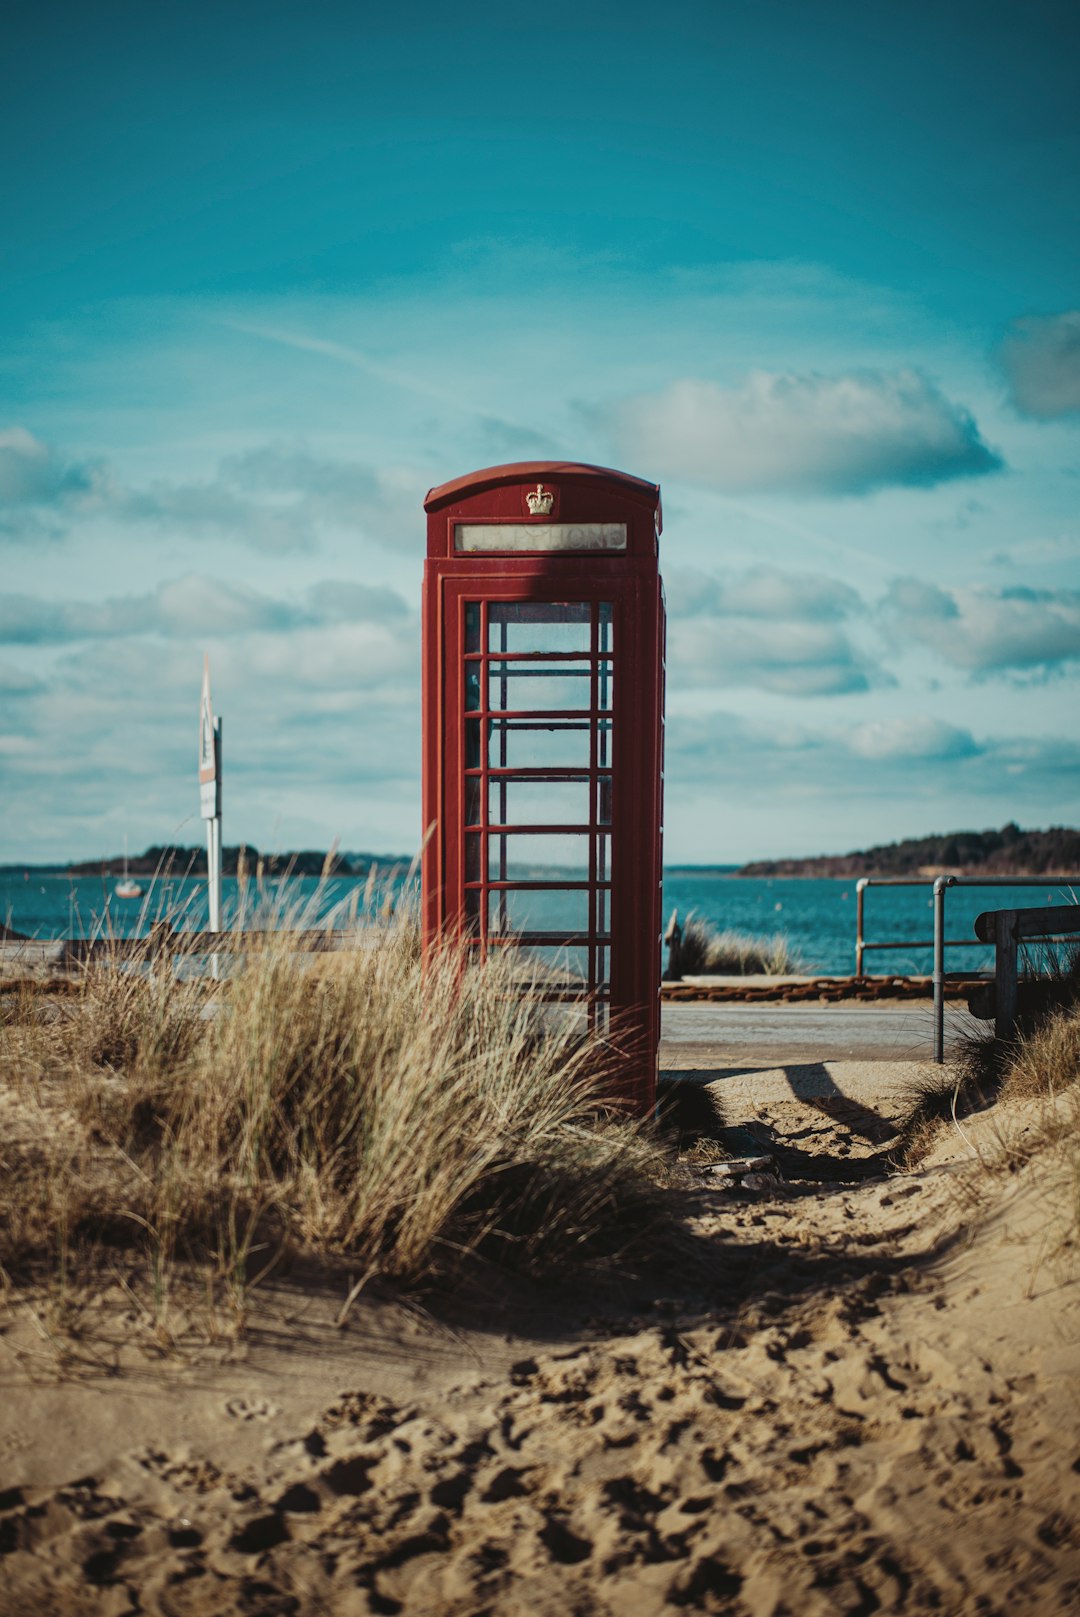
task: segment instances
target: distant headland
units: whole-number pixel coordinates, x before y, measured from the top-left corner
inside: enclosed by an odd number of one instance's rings
[[[1041,831],[1022,831],[1012,822],[998,830],[967,830],[900,841],[842,855],[755,861],[739,867],[739,877],[857,878],[861,876],[933,877],[939,874],[961,874],[971,876],[1039,876],[1080,872],[1080,831],[1056,827]]]
[[[754,861],[743,864],[666,864],[668,875],[712,874],[742,878],[857,878],[861,876],[931,877],[944,873],[974,876],[1035,876],[1080,874],[1080,830],[1056,827],[1040,831],[1023,831],[1012,822],[999,830],[965,830],[901,841],[844,854]],[[228,876],[331,876],[365,879],[374,868],[384,872],[408,870],[414,857],[312,849],[265,853],[249,843],[223,847],[223,873]],[[154,845],[126,860],[120,855],[67,863],[8,863],[0,866],[0,873],[35,871],[74,877],[142,876],[207,876],[205,846]]]
[[[222,848],[222,866],[224,875],[321,876],[365,877],[373,870],[408,869],[412,856],[375,855],[370,853],[311,850],[264,853],[252,845],[241,844]],[[133,876],[205,876],[207,872],[207,853],[204,846],[153,845],[140,854],[126,858],[122,855],[70,863],[31,866],[20,863],[0,867],[8,871],[33,869],[73,876],[118,876],[127,873]]]

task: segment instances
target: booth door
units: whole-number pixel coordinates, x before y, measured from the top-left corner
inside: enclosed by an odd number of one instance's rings
[[[461,773],[462,883],[466,929],[484,956],[496,948],[517,950],[523,976],[550,998],[586,1000],[590,1026],[606,1027],[610,997],[613,780],[614,612],[610,600],[461,600],[460,700],[464,742]]]

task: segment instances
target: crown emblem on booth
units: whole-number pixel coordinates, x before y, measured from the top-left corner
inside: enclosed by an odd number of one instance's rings
[[[538,484],[535,490],[526,494],[526,503],[531,516],[547,516],[551,513],[554,501],[554,491],[545,490],[542,484]]]

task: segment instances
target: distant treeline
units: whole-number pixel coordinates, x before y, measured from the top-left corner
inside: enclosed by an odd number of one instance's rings
[[[222,847],[223,874],[234,876],[241,872],[253,877],[261,871],[264,875],[335,876],[366,877],[374,865],[384,871],[397,866],[408,868],[409,857],[396,858],[365,853],[349,853],[308,850],[264,854],[252,845],[240,845]],[[204,876],[208,873],[206,848],[156,844],[125,862],[131,875],[150,876],[157,874]],[[119,875],[126,869],[123,855],[104,859],[85,861],[63,866],[64,871],[74,876]]]
[[[907,840],[841,855],[753,862],[742,866],[737,874],[749,877],[833,877],[933,875],[940,872],[982,876],[1069,874],[1080,873],[1080,831],[1057,827],[1042,831],[1022,831],[1012,822],[1000,830],[962,831]]]

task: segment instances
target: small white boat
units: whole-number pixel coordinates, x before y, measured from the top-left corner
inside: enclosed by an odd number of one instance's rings
[[[130,876],[128,869],[128,860],[127,839],[125,835],[124,871],[122,878],[116,885],[114,890],[116,898],[125,899],[133,899],[142,897],[144,893],[144,888],[139,882]]]

